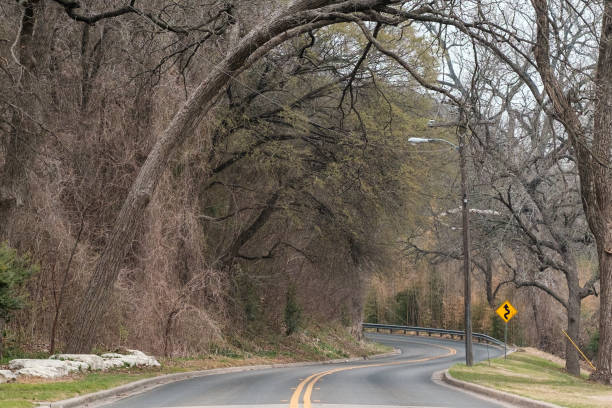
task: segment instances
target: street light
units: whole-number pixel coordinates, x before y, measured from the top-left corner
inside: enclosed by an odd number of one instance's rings
[[[414,144],[422,143],[441,142],[446,143],[450,145],[457,150],[459,150],[459,146],[447,140],[439,138],[424,138],[412,137],[408,139],[408,142]]]
[[[471,287],[470,264],[470,247],[469,218],[467,180],[465,155],[464,151],[466,126],[459,122],[437,125],[431,120],[428,125],[430,127],[443,127],[458,126],[459,146],[453,143],[444,139],[436,138],[422,138],[412,137],[408,139],[408,142],[413,144],[426,143],[445,143],[450,145],[459,153],[460,161],[461,186],[462,204],[462,227],[463,249],[464,291],[464,316],[465,334],[466,366],[473,366],[472,337],[471,310]]]

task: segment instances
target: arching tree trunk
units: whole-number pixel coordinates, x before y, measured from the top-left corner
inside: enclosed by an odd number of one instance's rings
[[[292,3],[283,10],[270,18],[269,22],[259,26],[248,34],[207,77],[196,89],[175,115],[169,125],[160,136],[152,149],[133,184],[116,220],[109,240],[99,258],[75,318],[67,346],[68,352],[89,352],[94,344],[97,325],[106,311],[121,264],[132,241],[135,237],[136,228],[143,218],[146,209],[165,170],[170,157],[183,142],[195,129],[211,107],[215,96],[225,87],[232,77],[238,74],[264,55],[273,47],[299,34],[340,21],[335,13],[353,13],[392,3],[392,0],[355,0],[342,2],[318,0],[299,0]]]

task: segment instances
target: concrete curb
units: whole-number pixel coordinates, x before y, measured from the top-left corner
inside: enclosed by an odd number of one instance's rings
[[[449,374],[448,370],[444,370],[441,374],[441,380],[452,387],[459,388],[464,391],[468,391],[519,407],[523,408],[561,408],[560,406],[550,403],[539,401],[498,390],[460,380],[454,378]]]
[[[113,388],[60,401],[48,403],[39,403],[38,408],[64,408],[85,407],[95,403],[99,403],[104,400],[117,399],[145,392],[162,385],[184,380],[212,375],[277,368],[303,367],[308,366],[326,364],[335,364],[344,363],[389,357],[401,354],[401,350],[395,349],[395,351],[367,357],[340,359],[322,361],[259,365],[232,367],[189,372],[163,375],[133,382]]]

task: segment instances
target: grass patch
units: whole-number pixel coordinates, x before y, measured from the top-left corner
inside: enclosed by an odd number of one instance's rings
[[[57,381],[49,381],[28,379],[27,382],[22,382],[0,385],[0,408],[27,408],[34,407],[36,403],[46,401],[54,401],[111,388],[133,381],[154,376],[157,374],[153,372],[116,372],[97,373],[91,373],[67,378]]]
[[[273,336],[253,342],[243,339],[234,339],[224,346],[212,346],[207,354],[195,356],[175,358],[159,358],[162,367],[148,369],[124,368],[103,372],[90,372],[77,374],[55,381],[31,378],[21,378],[18,383],[0,384],[0,408],[32,408],[41,402],[61,400],[119,386],[130,382],[165,374],[238,366],[324,360],[351,357],[359,357],[387,352],[392,349],[387,346],[366,342],[358,342],[344,330],[340,328],[314,328],[287,336]],[[46,358],[45,354],[38,358]]]
[[[18,359],[43,359],[47,358],[51,355],[46,352],[28,352],[20,350],[11,350],[5,351],[3,356],[0,360],[0,365],[7,365],[11,360]]]
[[[490,365],[486,361],[477,364],[470,368],[462,364],[455,365],[449,370],[452,377],[507,392],[538,400],[549,402],[565,407],[577,408],[606,407],[612,406],[612,387],[588,381],[587,376],[575,377],[566,373],[561,365],[523,351],[519,351],[509,355],[507,360],[500,358],[491,360]]]

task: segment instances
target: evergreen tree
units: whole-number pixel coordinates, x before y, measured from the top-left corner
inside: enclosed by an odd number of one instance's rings
[[[284,318],[286,329],[286,335],[290,335],[298,330],[300,325],[301,317],[301,309],[297,301],[297,296],[296,289],[294,285],[290,285],[287,291],[286,304],[285,309]]]
[[[25,282],[34,274],[38,271],[38,267],[32,263],[28,254],[20,256],[16,250],[3,243],[0,247],[0,358],[2,355],[3,349],[4,327],[6,322],[11,319],[13,312],[24,307],[24,297],[21,295],[20,290]]]

